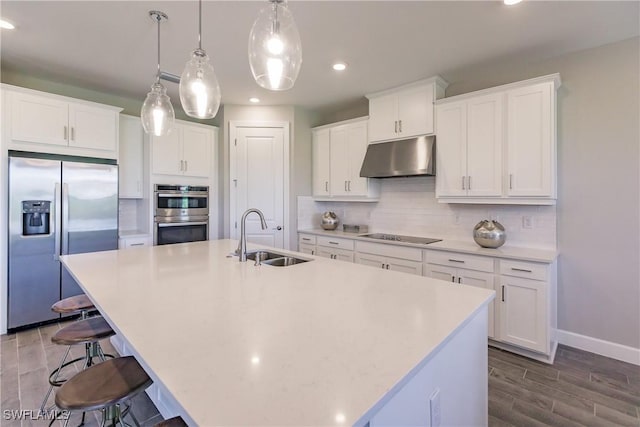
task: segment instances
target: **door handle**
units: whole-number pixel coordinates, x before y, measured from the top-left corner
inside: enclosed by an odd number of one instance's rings
[[[505,300],[505,287],[503,284],[501,287],[501,299],[503,303]]]
[[[389,268],[389,264],[386,264],[386,269],[389,270],[390,266]]]
[[[344,190],[347,191],[348,191],[347,188],[347,182],[345,179],[344,184]]]
[[[59,207],[59,204],[61,200],[61,195],[60,184],[56,182],[54,193],[54,202],[53,204],[55,221],[54,219],[54,225],[51,229],[54,234],[54,250],[53,259],[58,262],[61,248],[61,231],[60,227],[61,219],[61,211]]]
[[[184,161],[182,160],[180,160],[180,171],[184,171]]]
[[[186,159],[184,162],[185,167],[185,171],[188,171],[188,162]]]
[[[467,184],[468,190],[471,190],[471,176],[468,176],[467,179]]]
[[[350,186],[351,182],[352,181],[348,181],[348,189],[349,193],[351,190]]]
[[[278,231],[282,230],[282,227],[280,226],[276,226],[278,227],[273,228],[273,230],[278,230]],[[307,240],[309,240],[308,238]]]
[[[467,189],[465,187],[465,178],[466,177],[462,176],[462,190],[463,190]]]
[[[68,225],[69,209],[68,188],[68,184],[63,182],[62,187],[62,217],[61,232],[65,234],[65,236],[61,236],[62,242],[62,254],[68,254],[69,247],[68,230],[67,232]]]
[[[402,133],[402,120],[400,120],[398,121],[399,125],[398,127],[399,129],[399,133]]]
[[[74,141],[75,139],[75,128],[73,127],[71,127],[71,140]]]
[[[461,277],[458,277],[458,283],[461,284]]]
[[[325,181],[325,192],[328,192],[328,181]]]
[[[64,128],[64,140],[67,140],[68,138],[68,127],[66,126],[62,127]]]
[[[452,278],[451,282],[454,283],[455,283],[455,276],[452,276]]]
[[[398,120],[394,121],[394,133],[398,133],[398,121],[396,121]]]

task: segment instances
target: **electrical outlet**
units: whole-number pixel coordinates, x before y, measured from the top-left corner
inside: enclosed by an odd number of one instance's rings
[[[431,395],[429,399],[430,411],[430,427],[441,427],[441,416],[440,395],[440,391],[437,387]]]
[[[533,227],[533,219],[531,216],[525,215],[523,216],[522,217],[522,228],[525,229],[532,229]]]

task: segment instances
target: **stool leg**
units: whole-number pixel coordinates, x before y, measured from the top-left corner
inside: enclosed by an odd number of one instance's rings
[[[61,360],[54,378],[53,377],[53,382],[56,382],[60,374],[60,372],[64,364],[64,363],[70,352],[71,346],[68,346],[66,351],[65,354]],[[41,412],[44,412],[46,405],[48,399],[50,395],[53,388],[53,385],[50,380],[50,385],[46,394],[44,398],[40,408]]]

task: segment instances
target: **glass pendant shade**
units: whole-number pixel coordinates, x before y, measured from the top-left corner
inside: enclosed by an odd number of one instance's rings
[[[270,0],[270,4],[261,10],[251,30],[249,38],[249,60],[252,73],[255,80],[261,87],[274,91],[285,90],[292,88],[299,73],[302,61],[302,50],[300,36],[292,14],[283,0]]]
[[[215,117],[219,109],[221,97],[221,93],[218,81],[213,68],[205,51],[201,49],[197,49],[193,51],[192,58],[188,61],[184,70],[181,76],[179,88],[180,98],[183,109],[188,116],[200,119],[209,119]]]
[[[160,136],[165,135],[170,132],[175,120],[175,114],[169,98],[166,94],[166,89],[161,83],[157,82],[151,86],[151,90],[147,95],[141,109],[141,118],[143,127],[146,133],[156,136]]]

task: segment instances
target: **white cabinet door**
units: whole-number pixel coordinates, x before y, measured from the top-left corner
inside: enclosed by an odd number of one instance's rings
[[[503,171],[502,150],[503,137],[502,139],[503,94],[499,93],[471,99],[467,103],[467,156],[467,195],[472,196],[502,196]],[[437,141],[440,142],[440,134]]]
[[[68,103],[54,99],[15,92],[11,92],[9,96],[11,112],[11,121],[10,125],[11,139],[15,141],[30,142],[64,146],[68,145],[69,130],[68,125]]]
[[[494,275],[490,273],[481,272],[463,269],[458,269],[456,276],[456,282],[461,284],[492,290],[494,290]],[[495,307],[494,300],[489,304],[488,311],[489,315],[488,324],[488,335],[491,339],[495,337]]]
[[[82,104],[69,104],[69,123],[70,129],[69,142],[69,146],[88,149],[114,152],[117,151],[118,133],[118,114],[113,111],[89,106]]]
[[[549,353],[549,338],[547,332],[549,328],[547,321],[547,282],[506,276],[500,276],[500,288],[498,292],[500,326],[499,331],[499,340],[544,353]]]
[[[323,129],[313,132],[312,149],[312,161],[313,183],[313,196],[330,196],[330,166],[331,162],[330,155],[330,129]]]
[[[452,283],[455,279],[457,269],[455,268],[439,265],[427,263],[424,267],[424,274],[422,275],[429,277],[445,281]]]
[[[554,196],[552,177],[554,158],[553,134],[554,130],[553,119],[555,112],[552,103],[553,83],[549,82],[512,90],[507,92],[507,139],[508,161],[508,196]]]
[[[316,250],[316,246],[311,244],[299,243],[299,252],[305,253],[306,254],[315,255]]]
[[[202,177],[209,177],[211,170],[211,146],[213,143],[212,130],[184,125],[182,126],[182,145],[184,165],[183,168],[185,176]]]
[[[150,140],[152,156],[152,172],[155,174],[181,175],[183,174],[182,146],[180,143],[182,127],[174,123],[173,130],[166,135],[160,136],[151,136]]]
[[[119,198],[143,198],[143,129],[141,123],[140,118],[131,116],[120,115],[119,131],[120,135],[119,140]]]
[[[398,125],[397,121],[398,109],[398,98],[396,94],[377,97],[369,100],[369,122],[368,129],[369,141],[378,141],[392,139],[398,137]]]
[[[385,257],[377,255],[357,252],[355,255],[355,263],[365,265],[376,268],[382,269],[386,268],[386,262]]]
[[[437,128],[436,164],[437,169],[436,184],[436,197],[455,196],[466,196],[466,173],[467,155],[466,102],[438,105],[436,114]]]
[[[433,113],[434,91],[433,84],[412,88],[398,93],[398,136],[410,138],[408,137],[434,133]]]
[[[354,255],[353,251],[334,250],[334,259],[340,260],[340,261],[353,263],[354,261]]]
[[[321,257],[333,259],[334,254],[330,248],[320,247],[322,246],[317,246],[317,251],[315,255],[321,256]]]
[[[407,260],[396,258],[388,257],[386,260],[386,264],[389,270],[403,272],[415,275],[422,275],[422,262]]]
[[[332,196],[343,196],[348,195],[348,182],[350,178],[350,173],[349,169],[350,165],[347,138],[347,128],[342,127],[330,130],[330,190]]]
[[[348,194],[352,196],[367,196],[368,192],[368,179],[360,176],[360,171],[366,152],[368,143],[367,140],[367,126],[366,121],[349,126],[347,129],[347,136],[348,158],[349,165]]]

